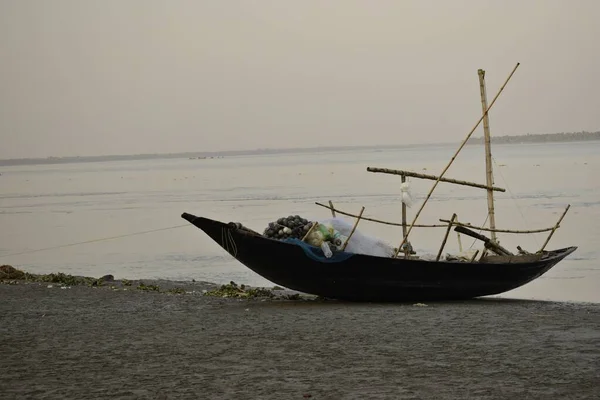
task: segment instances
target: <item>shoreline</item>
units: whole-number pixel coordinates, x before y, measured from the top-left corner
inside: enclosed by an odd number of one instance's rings
[[[256,286],[238,282],[221,283],[208,281],[146,278],[130,279],[117,278],[112,275],[107,275],[97,278],[88,276],[74,275],[58,272],[46,274],[38,274],[26,272],[8,265],[1,265],[0,270],[0,285],[30,285],[62,288],[83,287],[99,288],[114,291],[133,291],[154,292],[162,294],[193,295],[204,295],[213,297],[247,299],[256,298],[266,300],[286,300],[344,302],[345,300],[331,299],[282,287],[275,284],[271,286]],[[492,300],[521,301],[530,301],[596,307],[600,307],[600,302],[588,301],[517,297],[505,297],[502,293],[497,295],[483,296],[461,301]],[[406,301],[402,302],[362,302],[368,304],[409,304],[418,303],[418,301]],[[444,303],[452,303],[455,301],[440,301]]]
[[[192,159],[209,162],[213,159],[244,156],[261,156],[291,154],[320,153],[364,150],[407,149],[423,147],[450,146],[458,145],[462,142],[389,144],[371,145],[341,146],[305,147],[291,148],[271,148],[248,150],[207,151],[168,153],[103,155],[91,156],[60,156],[38,157],[26,157],[6,159],[0,159],[0,167],[89,163],[124,161],[162,160],[173,159]],[[583,132],[585,133],[563,134],[504,135],[492,137],[492,145],[548,144],[553,143],[576,143],[596,141],[600,141],[600,132]],[[465,145],[483,145],[483,137],[471,137]]]
[[[246,299],[281,300],[322,301],[346,303],[348,301],[327,298],[282,287],[275,284],[271,286],[257,286],[231,281],[227,283],[220,283],[208,281],[165,279],[144,278],[132,279],[122,279],[116,278],[112,275],[106,275],[98,278],[79,275],[73,275],[60,272],[45,274],[36,274],[23,271],[8,265],[1,265],[0,270],[0,285],[30,285],[51,288],[69,289],[73,287],[84,287],[97,288],[114,291],[154,292],[161,294],[192,295],[204,295],[212,297]],[[485,300],[520,301],[529,301],[589,307],[600,307],[600,302],[586,301],[515,297],[506,297],[501,294],[482,296],[467,300],[458,300],[456,302]],[[355,302],[359,304],[412,304],[419,301],[388,302]],[[454,303],[455,301],[432,301],[432,303]],[[9,274],[3,272],[9,270]]]

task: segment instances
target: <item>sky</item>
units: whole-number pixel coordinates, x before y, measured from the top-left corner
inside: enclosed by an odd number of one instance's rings
[[[413,0],[253,0],[100,0],[0,0],[0,158],[156,153],[350,145],[371,145],[458,142],[464,139],[481,115],[477,69],[485,69],[489,102],[516,64],[521,64],[490,112],[491,135],[509,135],[600,130],[600,22],[600,0]],[[482,136],[482,126],[473,135]]]

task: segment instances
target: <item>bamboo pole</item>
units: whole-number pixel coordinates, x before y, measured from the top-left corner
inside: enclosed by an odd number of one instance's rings
[[[473,225],[466,223],[454,222],[452,225],[459,226],[490,232],[505,233],[524,234],[539,233],[551,231],[553,227],[549,228],[545,228],[532,230],[520,230],[498,229],[493,230],[489,228],[473,226]],[[440,223],[441,222],[449,223],[451,221],[443,219],[439,219]]]
[[[479,250],[476,250],[474,254],[470,260],[471,263],[474,262],[475,259],[479,252]]]
[[[501,246],[497,243],[492,241],[488,238],[473,231],[465,227],[457,226],[455,230],[464,234],[480,240],[484,242],[484,247],[493,251],[500,255],[514,255],[510,251]]]
[[[403,236],[406,236],[407,231],[406,218],[407,214],[406,216],[407,208],[406,210],[406,205],[403,200],[402,203],[402,224]],[[401,182],[404,183],[406,182],[406,175],[402,174],[404,175],[401,175]]]
[[[494,98],[485,112],[478,121],[467,136],[463,141],[458,149],[453,156],[448,164],[444,169],[430,190],[425,200],[416,214],[406,235],[398,247],[394,257],[397,257],[400,250],[408,238],[408,236],[430,197],[440,181],[440,180],[449,168],[457,156],[481,122],[485,116],[493,106],[497,99],[504,89],[520,64],[518,62]]]
[[[436,261],[439,261],[440,258],[448,237],[454,221],[457,217],[455,213],[452,216],[450,221],[440,248],[436,257]]]
[[[401,227],[403,223],[398,223],[385,221],[372,218],[362,217],[362,220],[393,226],[397,226]],[[434,224],[432,225],[414,225],[414,227],[423,228],[443,228],[447,227],[447,224]],[[339,214],[355,218],[359,217],[357,215],[342,211],[338,209],[334,209],[338,215]],[[317,205],[331,210],[331,207],[327,205],[317,202],[314,203]]]
[[[539,233],[551,231],[553,227],[547,228],[532,230],[519,230],[497,229],[494,231],[501,233],[526,234],[531,233]],[[450,220],[439,219],[440,222],[444,222],[444,224],[414,224],[413,227],[418,228],[446,228]],[[403,224],[365,217],[360,218],[366,221],[387,225],[402,227]],[[455,226],[461,226],[473,229],[485,231],[490,231],[489,228],[473,226],[473,225],[466,223],[461,223],[456,221],[452,224]],[[356,218],[358,218],[358,215],[346,212],[339,209],[333,208],[334,211],[338,214]],[[332,207],[315,201],[316,205],[329,209],[332,209]]]
[[[344,243],[341,249],[341,251],[344,251],[348,244],[350,239],[354,233],[361,218],[364,211],[365,207],[363,206],[358,216],[350,233],[348,237]]]
[[[459,232],[455,232],[457,233],[457,237],[459,249],[459,252],[462,252],[463,250],[460,234]],[[456,219],[456,222],[458,222],[458,216]]]
[[[539,253],[543,252],[543,251],[546,246],[557,229],[559,228],[560,224],[568,211],[570,207],[570,203],[561,216],[556,224],[552,229],[549,235],[544,243],[538,252]]]
[[[331,200],[329,200],[329,202],[331,213],[333,218],[336,218],[336,215],[335,210],[333,204]]]
[[[479,258],[479,261],[483,260],[487,255],[488,253],[488,249],[484,247],[484,249],[483,249]]]
[[[401,205],[402,213],[402,225],[403,237],[405,237],[407,233],[407,225],[406,220],[407,214],[407,207],[403,200],[402,202],[401,200],[402,207]],[[410,250],[406,247],[404,251],[405,258],[408,258]],[[402,184],[406,182],[406,175],[402,174],[401,176],[401,180]]]
[[[521,246],[517,246],[517,248],[519,252],[519,253],[527,255],[533,254],[525,250],[523,250]]]
[[[312,232],[316,227],[318,224],[319,223],[315,221],[312,225],[308,232],[305,235],[302,239],[303,243],[307,238]]]
[[[485,147],[486,177],[486,183],[488,187],[494,186],[491,156],[491,144],[489,124],[489,113],[486,113],[487,107],[487,100],[485,80],[485,71],[479,68],[478,72],[480,85],[480,90],[483,118],[484,139]],[[491,240],[495,242],[497,241],[495,229],[495,217],[494,206],[493,191],[488,188],[487,192],[488,212],[491,230]]]
[[[398,170],[383,168],[368,167],[367,170],[369,172],[380,173],[412,177],[431,180],[438,180],[444,182],[460,185],[474,187],[489,190],[504,192],[506,191],[505,189],[482,184],[474,183],[462,180],[458,180],[449,178],[442,178],[437,176],[425,174],[417,173],[409,171]]]

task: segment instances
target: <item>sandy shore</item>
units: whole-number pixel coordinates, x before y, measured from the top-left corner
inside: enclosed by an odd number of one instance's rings
[[[455,303],[399,304],[364,304],[308,300],[225,299],[203,296],[202,291],[213,287],[207,283],[170,283],[171,287],[183,287],[186,295],[120,288],[77,286],[63,289],[57,284],[0,284],[0,391],[2,399],[94,399],[101,398],[150,399],[381,399],[600,399],[600,304],[572,304],[534,301],[482,300]]]

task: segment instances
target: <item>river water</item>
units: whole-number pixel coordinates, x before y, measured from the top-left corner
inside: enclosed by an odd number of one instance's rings
[[[60,272],[97,276],[112,274],[117,278],[197,279],[221,283],[232,281],[254,285],[272,284],[237,262],[201,231],[182,220],[180,214],[186,212],[230,222],[236,221],[261,232],[270,221],[294,213],[310,219],[329,218],[330,211],[314,204],[331,200],[341,209],[355,214],[365,205],[365,216],[399,222],[401,217],[400,177],[366,172],[368,166],[401,169],[439,175],[459,145],[441,145],[372,150],[357,150],[217,158],[213,159],[173,159],[1,167],[0,183],[0,262],[38,273]],[[536,281],[502,295],[504,297],[569,301],[600,302],[600,225],[600,141],[587,142],[495,145],[493,149],[495,185],[506,189],[505,193],[495,192],[497,228],[506,229],[532,229],[553,226],[568,203],[572,207],[546,249],[579,246],[578,250]],[[480,189],[440,183],[421,215],[418,223],[438,223],[456,213],[460,221],[480,225],[486,221],[486,192]],[[483,146],[466,146],[447,172],[446,177],[485,183]],[[414,228],[410,240],[417,253],[436,253],[445,232],[444,228]],[[517,245],[535,252],[545,240],[547,233],[528,235],[498,234],[503,246],[515,251]],[[384,239],[396,247],[401,240],[401,228],[361,221],[359,231]],[[414,205],[407,210],[410,223],[434,181],[409,179]],[[450,252],[458,251],[458,237],[453,231],[445,249]],[[481,248],[481,244],[462,236],[462,248]],[[174,226],[180,227],[143,234],[117,237]],[[90,243],[65,246],[86,241]]]

